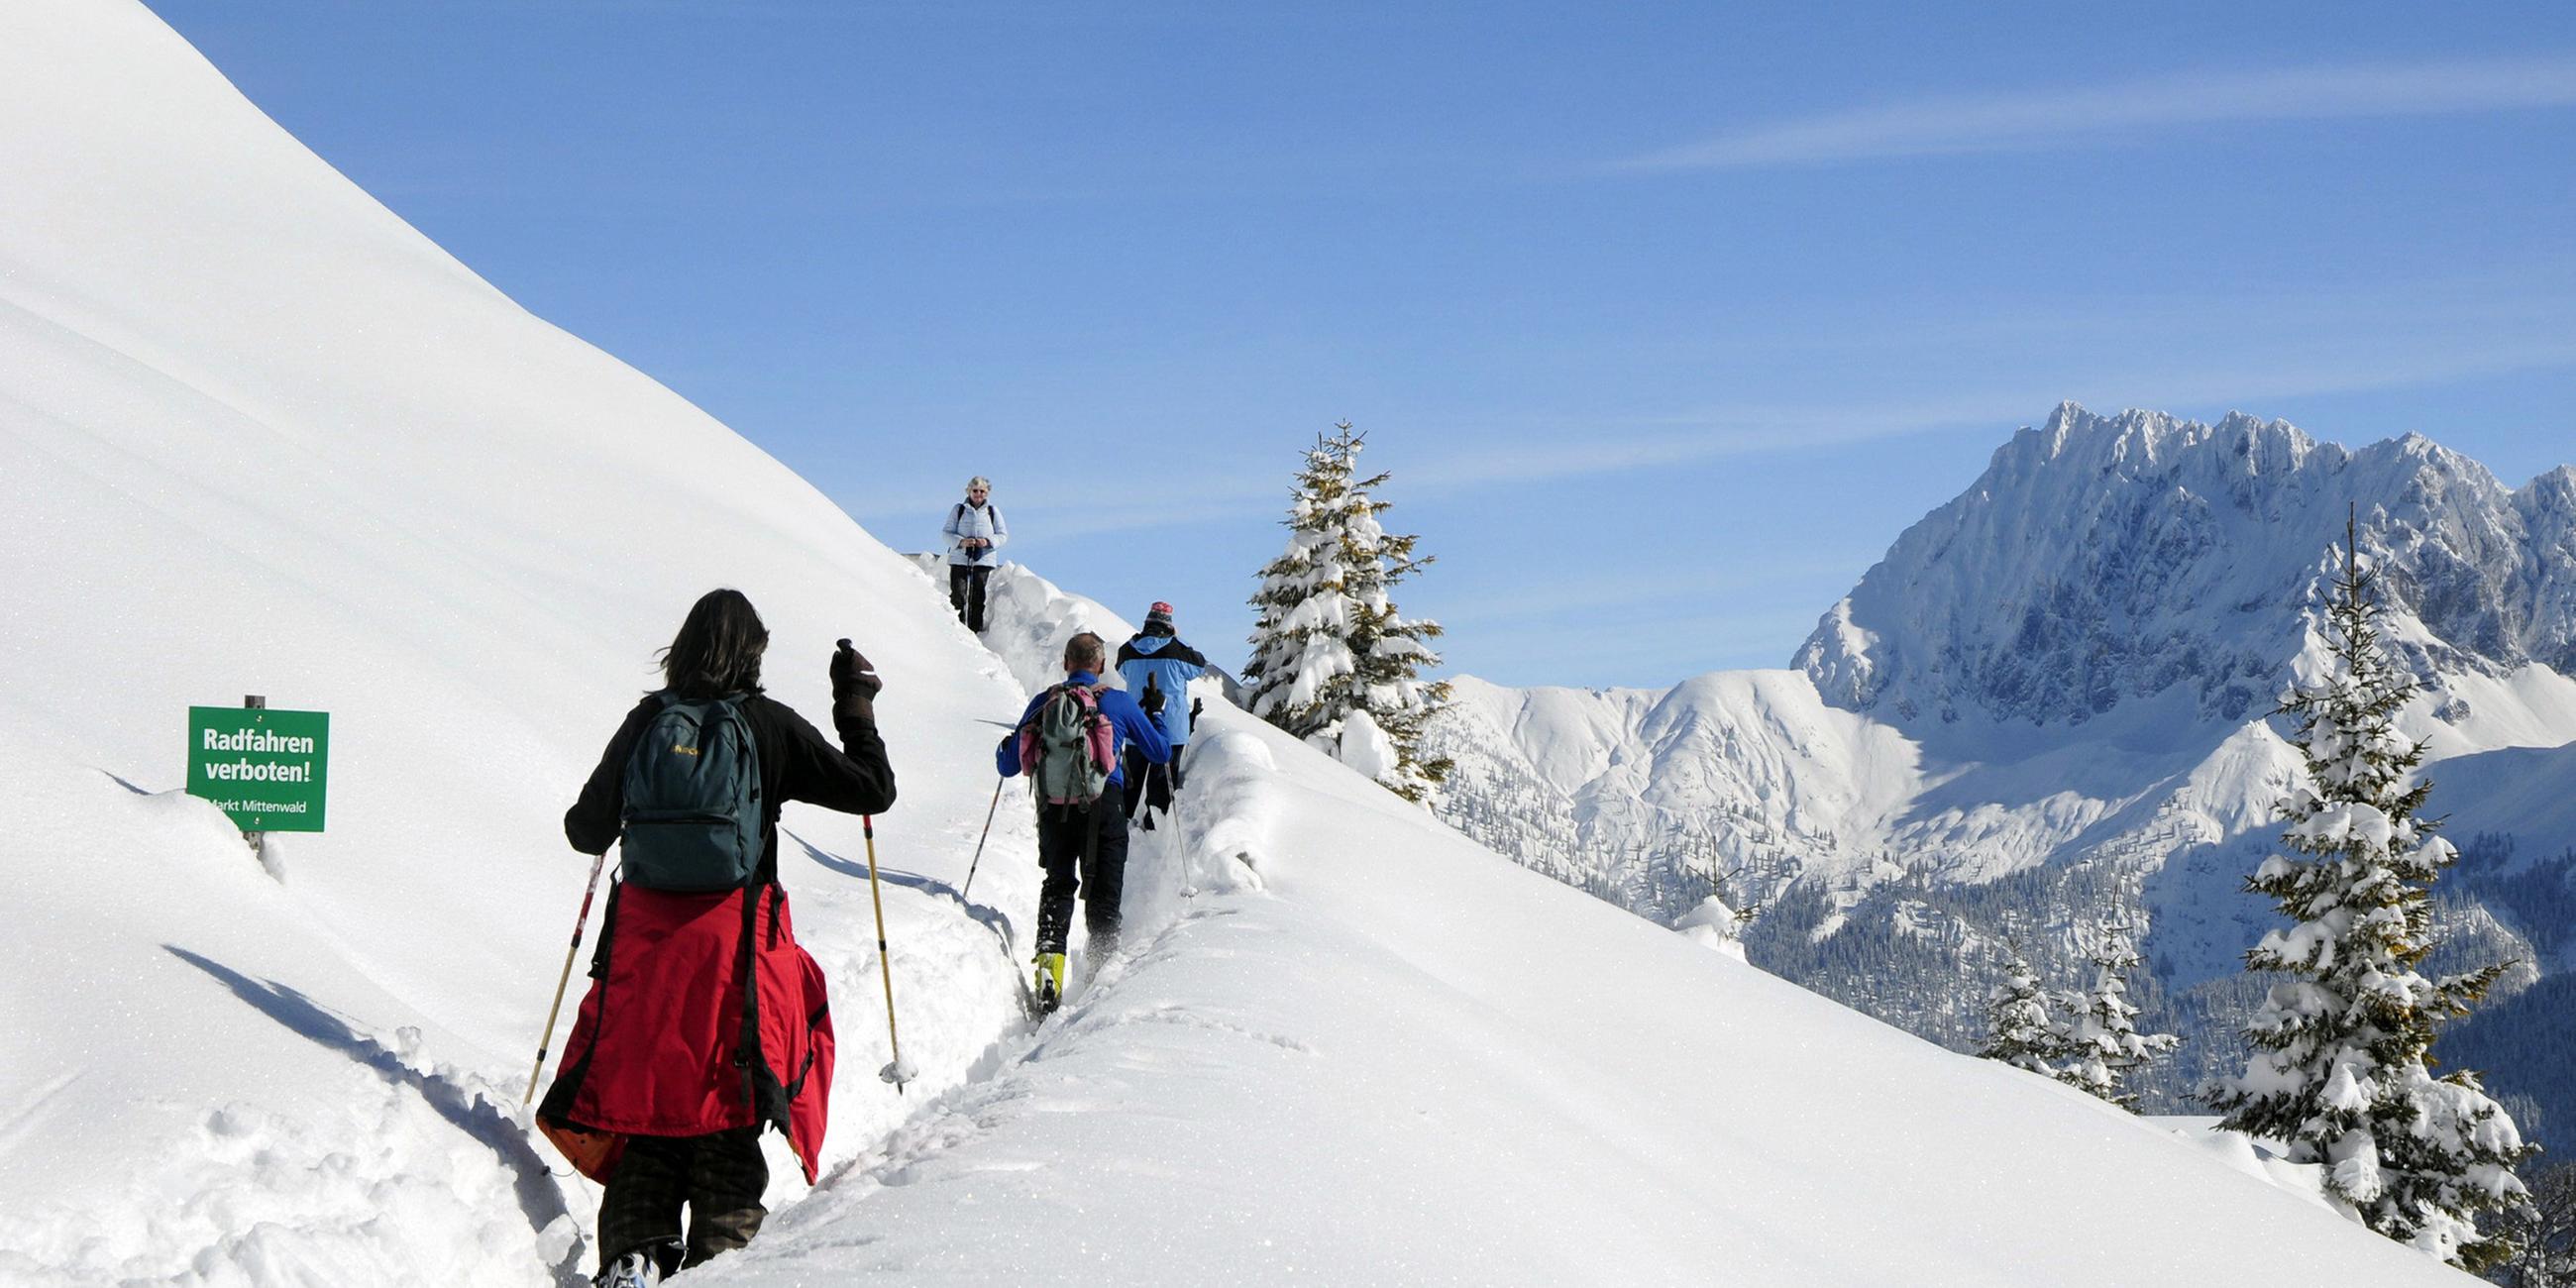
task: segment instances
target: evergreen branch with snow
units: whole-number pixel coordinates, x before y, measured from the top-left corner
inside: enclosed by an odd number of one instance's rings
[[[2472,1071],[2433,1076],[2431,1049],[2439,1020],[2465,1014],[2505,969],[2504,964],[2429,980],[2417,968],[2433,949],[2431,886],[2458,854],[2422,811],[2432,784],[2416,776],[2427,748],[2399,733],[2396,717],[2418,687],[2380,637],[2378,577],[2350,528],[2322,613],[2312,614],[2310,645],[2276,713],[2290,721],[2307,780],[2289,796],[2283,846],[2246,884],[2272,900],[2289,925],[2269,931],[2246,955],[2248,969],[2278,977],[2244,1032],[2255,1049],[2241,1075],[2220,1081],[2208,1094],[2225,1128],[2282,1142],[2291,1162],[2322,1164],[2325,1188],[2375,1231],[2470,1270],[2484,1269],[2513,1253],[2509,1235],[2479,1230],[2477,1216],[2522,1203],[2527,1192],[2513,1169],[2535,1151]]]
[[[1389,591],[1433,560],[1414,554],[1419,536],[1387,533],[1378,519],[1392,504],[1373,497],[1389,474],[1354,478],[1364,436],[1343,421],[1305,453],[1284,524],[1291,530],[1286,550],[1262,569],[1260,585],[1250,602],[1256,612],[1251,655],[1241,674],[1253,713],[1349,763],[1407,799],[1421,803],[1446,778],[1453,763],[1446,757],[1423,756],[1424,722],[1450,698],[1449,684],[1420,678],[1441,660],[1424,642],[1444,633],[1436,622],[1403,617]]]

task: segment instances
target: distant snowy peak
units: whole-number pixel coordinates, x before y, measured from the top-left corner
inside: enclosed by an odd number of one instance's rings
[[[1822,703],[1808,677],[1792,670],[1709,673],[1664,690],[1500,687],[1466,675],[1453,679],[1452,704],[1425,728],[1426,748],[1456,760],[1439,811],[1452,824],[1530,867],[1660,920],[1682,915],[1711,893],[1711,877],[1732,879],[1722,894],[1755,902],[1807,867],[1838,870],[1858,863],[1857,838],[1878,835],[1886,818],[1923,787],[1917,748],[1891,725]]]
[[[1830,704],[1898,720],[1956,720],[1973,712],[2043,724],[2084,722],[2127,700],[2185,688],[2205,716],[2235,721],[2268,702],[2304,637],[2304,604],[2329,547],[2342,538],[2348,502],[2359,502],[2364,548],[2382,558],[2394,607],[2422,627],[2402,631],[2425,672],[2496,675],[2533,662],[2576,672],[2576,469],[2560,468],[2516,492],[2479,464],[2414,433],[2357,450],[2318,441],[2283,421],[2232,414],[2212,426],[2145,410],[2100,417],[2068,402],[2041,428],[2019,430],[1969,489],[1907,530],[1853,592],[1829,611],[1795,659]]]

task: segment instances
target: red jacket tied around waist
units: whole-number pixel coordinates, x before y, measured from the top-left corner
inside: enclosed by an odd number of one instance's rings
[[[894,783],[867,698],[846,696],[833,710],[842,747],[835,748],[791,709],[755,693],[741,703],[760,754],[763,855],[748,907],[742,890],[684,894],[621,884],[612,890],[585,996],[538,1117],[539,1127],[585,1175],[603,1183],[615,1169],[627,1136],[696,1136],[763,1122],[785,1133],[811,1183],[826,1125],[835,1046],[822,973],[795,939],[786,897],[777,882],[776,821],[783,801],[801,800],[850,813],[880,813],[894,802]],[[567,837],[578,851],[600,854],[619,834],[623,768],[658,701],[649,697],[628,716],[566,818]]]

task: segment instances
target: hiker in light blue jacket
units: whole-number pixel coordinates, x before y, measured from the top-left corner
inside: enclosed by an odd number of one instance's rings
[[[990,480],[980,474],[969,481],[965,500],[955,504],[943,530],[948,544],[951,605],[970,630],[980,633],[985,629],[986,582],[992,570],[999,565],[998,550],[1008,539],[1007,527],[995,506],[989,502]]]
[[[1177,637],[1171,604],[1159,600],[1151,605],[1143,629],[1120,648],[1116,667],[1129,694],[1142,700],[1150,688],[1162,694],[1172,755],[1168,765],[1147,764],[1130,751],[1125,776],[1132,787],[1125,805],[1131,817],[1140,801],[1149,808],[1143,826],[1153,829],[1152,810],[1169,811],[1173,797],[1183,784],[1181,752],[1191,736],[1193,712],[1187,693],[1188,683],[1208,670],[1206,658]]]

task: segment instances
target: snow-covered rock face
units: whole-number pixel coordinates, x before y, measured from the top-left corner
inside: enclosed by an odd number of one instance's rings
[[[2182,690],[2205,718],[2233,723],[2266,709],[2304,635],[2304,605],[2320,561],[2357,503],[2366,549],[2384,557],[2394,608],[2424,627],[2415,660],[2423,671],[2499,675],[2531,662],[2576,672],[2576,471],[2561,469],[2515,492],[2474,462],[2415,435],[2354,450],[2316,441],[2289,424],[2232,414],[2214,427],[2141,410],[2106,418],[2067,403],[2041,428],[2018,432],[1969,490],[1909,529],[1852,593],[1828,612],[1795,659],[1830,703],[1903,724],[1985,717],[2050,725],[2095,720],[2123,701]]]
[[[1462,678],[1430,744],[1458,761],[1439,812],[1460,829],[1532,867],[1670,925],[1711,893],[1753,911],[1744,936],[1755,962],[1927,1036],[1970,1047],[1983,1020],[1957,981],[1998,970],[2002,943],[2015,939],[2047,970],[2081,970],[2077,944],[2090,926],[2122,918],[2141,928],[2153,975],[2143,1000],[2216,1034],[2243,1010],[2241,959],[2270,921],[2241,883],[2273,849],[2284,797],[2302,767],[2267,719],[2279,692],[2316,654],[2313,593],[2356,502],[2364,547],[2389,587],[2386,638],[2427,687],[2400,719],[2405,736],[2427,740],[2433,804],[2463,843],[2491,831],[2521,857],[2455,879],[2446,924],[2470,955],[2529,957],[2543,903],[2486,883],[2576,846],[2565,770],[2576,734],[2576,469],[2560,468],[2513,492],[2477,463],[2413,436],[2351,451],[2285,425],[2236,415],[2210,427],[2141,411],[2106,419],[2070,406],[2005,445],[1976,486],[1914,526],[1821,623],[1790,670],[1706,674],[1666,690],[1508,689]],[[2177,1091],[2225,1058],[2197,1042],[2165,1089]]]
[[[1921,789],[1917,749],[1895,728],[1823,704],[1804,675],[1786,670],[1725,673],[1695,678],[1670,690],[1512,689],[1464,676],[1453,682],[1453,704],[1426,729],[1426,749],[1456,761],[1439,809],[1453,824],[1531,866],[1664,920],[1680,914],[1711,893],[1693,874],[1724,858],[1718,870],[1740,870],[1739,888],[1760,891],[1810,868],[1862,861],[1841,843],[1854,828],[1875,836],[1877,824]]]

